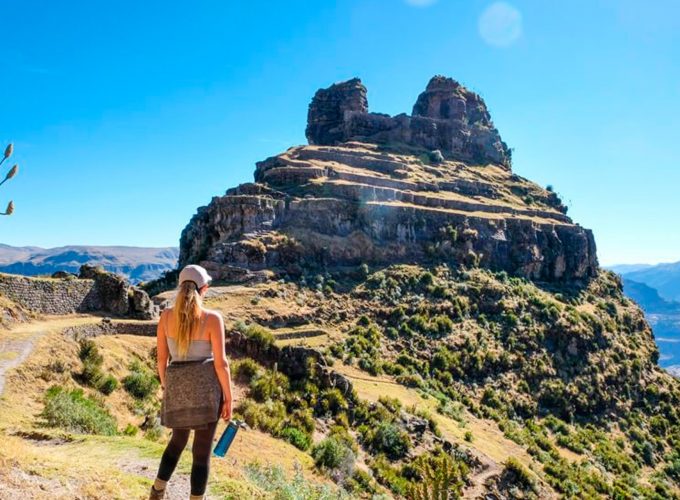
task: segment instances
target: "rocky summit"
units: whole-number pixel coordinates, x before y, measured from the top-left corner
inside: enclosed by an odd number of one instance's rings
[[[365,87],[357,78],[319,90],[310,103],[306,133],[310,144],[296,147],[257,163],[254,182],[236,186],[198,210],[181,234],[179,264],[200,263],[219,279],[244,281],[267,272],[298,274],[308,266],[337,267],[434,261],[483,267],[538,281],[582,281],[595,275],[598,266],[593,235],[566,216],[567,209],[556,194],[511,172],[509,150],[493,125],[483,99],[448,77],[434,76],[417,99],[411,116],[369,113]]]

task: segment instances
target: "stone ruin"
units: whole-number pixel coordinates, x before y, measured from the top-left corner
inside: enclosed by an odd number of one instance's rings
[[[344,142],[355,141],[383,144],[401,144],[439,151],[446,157],[476,163],[496,163],[510,168],[510,151],[494,127],[483,99],[478,95],[470,91],[451,78],[436,76],[431,79],[426,88],[418,97],[411,115],[401,114],[393,117],[385,114],[368,112],[367,90],[358,78],[332,85],[328,88],[317,91],[309,107],[306,135],[310,145],[336,145]]]

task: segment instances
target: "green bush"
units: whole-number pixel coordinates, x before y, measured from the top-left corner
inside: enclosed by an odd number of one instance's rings
[[[347,466],[351,466],[354,462],[354,455],[351,449],[334,437],[327,437],[312,448],[312,455],[316,465],[319,469],[326,470],[330,470],[343,468]]]
[[[251,324],[247,325],[241,322],[235,326],[249,339],[255,342],[261,349],[266,350],[273,346],[275,339],[272,333],[268,329],[257,324]]]
[[[79,342],[80,349],[79,350],[79,357],[82,362],[98,366],[102,365],[103,358],[99,352],[96,344],[93,340],[89,339],[84,339]]]
[[[82,371],[75,377],[83,384],[95,388],[106,395],[111,394],[118,386],[118,381],[111,375],[105,375],[102,371],[103,358],[99,351],[95,342],[89,339],[84,339],[80,341],[79,357],[83,364]]]
[[[510,477],[510,481],[518,484],[525,490],[529,490],[536,491],[536,483],[534,478],[526,467],[514,457],[509,457],[505,463],[504,473],[508,474]]]
[[[396,377],[396,382],[403,385],[407,387],[416,388],[424,388],[425,383],[422,377],[419,374],[409,373],[407,374],[403,374]]]
[[[408,480],[401,475],[397,469],[392,466],[385,456],[380,455],[374,460],[368,463],[374,474],[375,478],[382,484],[386,486],[397,495],[406,496],[410,484]]]
[[[321,414],[331,413],[331,414],[335,415],[341,412],[347,411],[349,405],[342,393],[338,388],[326,389],[320,394],[318,406]]]
[[[344,484],[345,488],[352,492],[360,493],[363,492],[372,495],[376,494],[377,490],[375,482],[369,473],[361,469],[356,468],[351,477],[345,480]],[[383,498],[375,496],[371,498]]]
[[[385,421],[379,423],[370,440],[370,444],[373,449],[379,453],[384,453],[389,458],[393,460],[397,460],[404,457],[411,447],[411,441],[407,433],[401,430],[395,425]]]
[[[109,395],[118,387],[119,383],[117,379],[111,375],[105,375],[107,376],[102,376],[99,380],[97,385],[97,389],[105,395]]]
[[[248,383],[261,371],[261,366],[256,361],[251,358],[245,358],[243,359],[237,360],[231,363],[230,370],[234,380],[243,383]]]
[[[140,429],[136,426],[130,423],[129,422],[123,432],[124,435],[129,436],[136,436],[139,430]]]
[[[83,389],[78,389],[69,391],[60,386],[54,386],[46,391],[44,402],[45,406],[40,416],[44,418],[48,426],[61,428],[74,432],[90,434],[113,435],[117,434],[116,420],[101,403],[92,398],[84,396]]]
[[[138,359],[131,363],[130,367],[131,373],[123,379],[123,386],[127,392],[137,399],[144,399],[155,393],[160,384],[154,372],[142,364]]]
[[[411,469],[412,480],[408,489],[407,498],[414,500],[422,500],[460,498],[469,469],[467,465],[461,460],[456,460],[450,455],[441,451],[437,453],[428,453],[418,456],[413,462],[403,469],[404,474],[407,469]]]
[[[245,399],[236,409],[236,413],[251,427],[276,435],[281,431],[286,415],[286,409],[284,404],[279,401],[268,401],[265,403],[258,403],[250,399]]]
[[[277,371],[269,370],[262,372],[250,381],[250,396],[259,402],[263,402],[269,400],[281,400],[288,393],[290,384],[288,378],[283,374]]]
[[[304,476],[301,468],[297,468],[293,479],[288,479],[281,466],[269,466],[265,467],[257,463],[250,463],[245,468],[246,477],[255,485],[269,494],[268,498],[280,500],[292,500],[296,499],[313,500],[347,500],[351,498],[341,489],[337,489],[333,487],[309,482]]]
[[[311,436],[299,429],[294,427],[286,427],[281,431],[280,436],[287,441],[297,448],[304,451],[308,450],[311,445]]]

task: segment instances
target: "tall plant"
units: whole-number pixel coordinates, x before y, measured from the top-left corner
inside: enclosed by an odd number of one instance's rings
[[[3,184],[7,181],[15,176],[18,172],[18,165],[14,164],[10,169],[3,180],[0,183],[1,186]],[[10,143],[5,149],[3,157],[0,161],[0,167],[8,159],[10,158],[13,152],[13,144]],[[0,215],[11,215],[14,211],[14,203],[10,200],[4,212],[0,212]]]

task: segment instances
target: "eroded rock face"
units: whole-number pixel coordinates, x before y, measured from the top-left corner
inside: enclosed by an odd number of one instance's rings
[[[331,144],[346,141],[345,123],[353,113],[367,113],[368,106],[365,87],[357,77],[348,81],[332,85],[328,88],[318,90],[309,107],[306,135],[311,144]]]
[[[244,184],[200,208],[182,234],[180,245],[180,267],[192,262],[204,265],[216,278],[240,281],[253,279],[260,273],[271,270],[296,274],[305,268],[445,261],[455,265],[483,266],[532,279],[545,281],[583,279],[593,275],[597,268],[595,243],[591,232],[571,222],[557,196],[499,166],[473,167],[460,162],[444,161],[431,166],[417,157],[382,152],[375,144],[345,143],[340,146],[299,146],[257,164],[254,183]]]
[[[425,91],[418,97],[411,116],[403,114],[392,117],[388,115],[368,112],[366,89],[358,78],[317,91],[309,107],[306,135],[311,145],[334,145],[353,140],[384,144],[401,144],[429,150],[438,150],[450,159],[457,159],[480,164],[493,163],[510,167],[510,151],[493,125],[485,104],[481,97],[467,89],[451,78],[436,76],[430,80]]]

